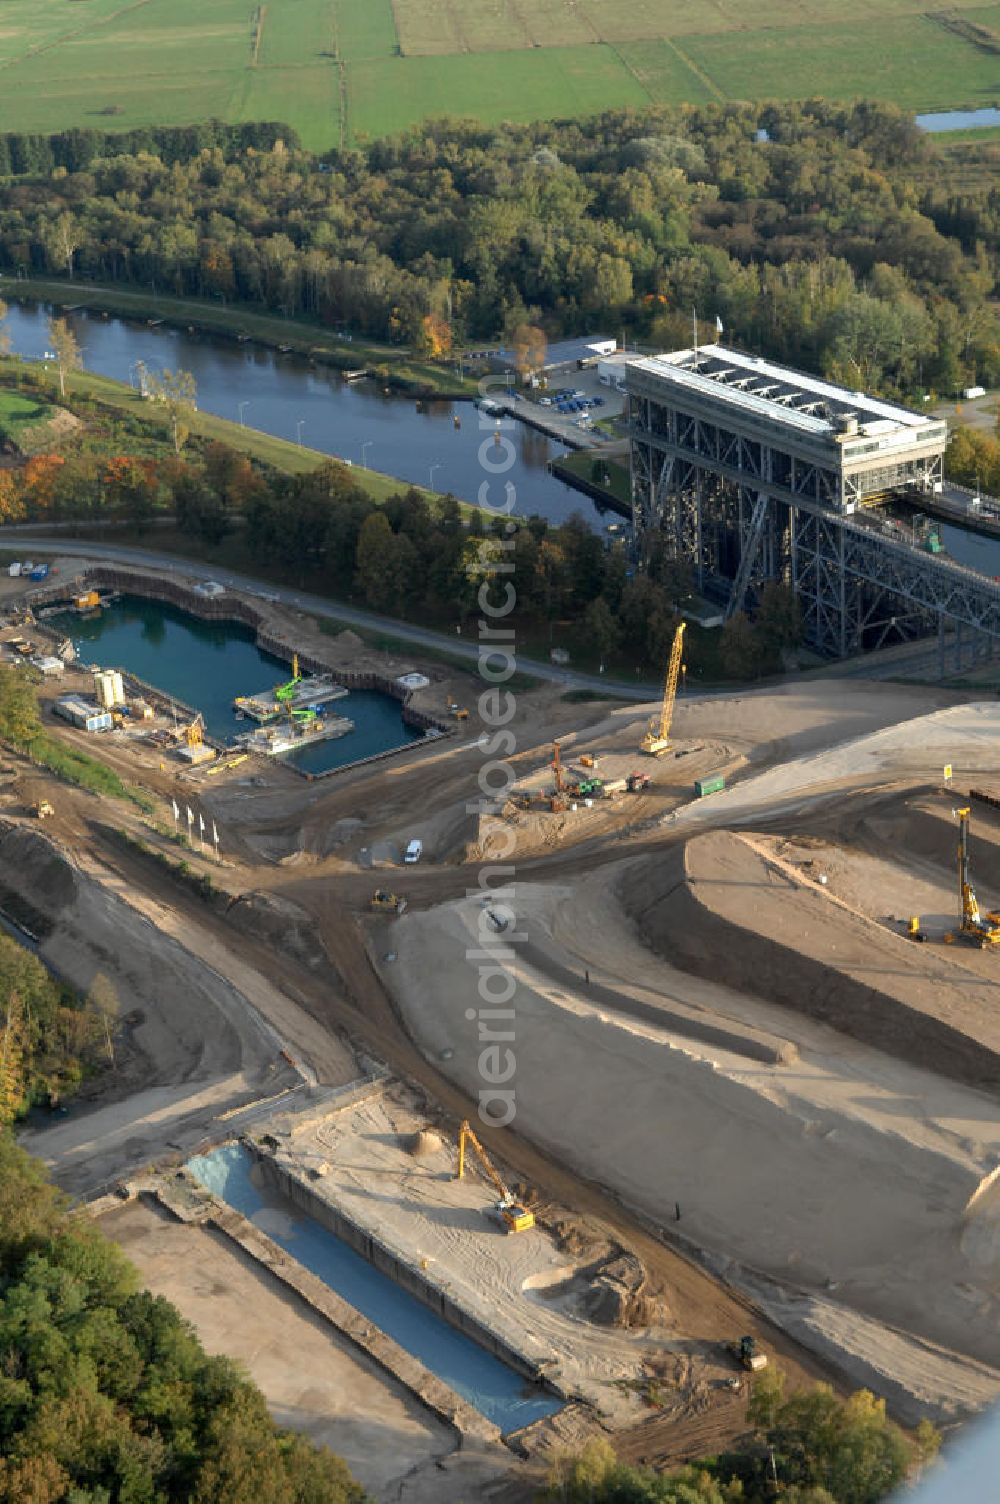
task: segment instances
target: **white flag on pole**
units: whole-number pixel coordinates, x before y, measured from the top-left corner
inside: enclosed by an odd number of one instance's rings
[[[717,333],[720,337],[723,332],[724,327],[720,317],[717,315],[715,321]]]
[[[172,799],[173,816],[175,823],[179,820],[180,812],[176,799]]]
[[[213,839],[213,845],[219,846],[219,837],[216,825],[213,819],[212,825]]]
[[[194,815],[190,807],[191,806],[186,806],[186,815],[188,826],[191,827],[194,821]]]
[[[200,834],[203,836],[206,828],[203,816],[200,811],[198,818],[199,822]]]

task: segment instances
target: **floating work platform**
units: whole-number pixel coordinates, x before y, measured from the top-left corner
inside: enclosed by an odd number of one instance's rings
[[[349,690],[336,683],[330,675],[314,675],[303,678],[280,699],[272,688],[247,696],[236,696],[232,706],[237,714],[264,723],[273,721],[287,712],[289,708],[294,710],[320,707],[347,695]]]
[[[233,746],[245,752],[275,757],[296,751],[305,746],[342,736],[354,730],[354,722],[347,717],[335,716],[317,716],[310,720],[281,726],[263,726],[234,738]]]

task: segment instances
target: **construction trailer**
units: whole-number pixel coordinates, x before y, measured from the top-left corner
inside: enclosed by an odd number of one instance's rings
[[[669,556],[690,565],[698,594],[725,602],[726,617],[755,603],[769,580],[790,585],[800,605],[806,641],[824,654],[838,657],[937,630],[942,673],[947,631],[954,646],[956,664],[1000,638],[1000,582],[923,550],[885,515],[886,502],[900,495],[918,504],[942,491],[946,422],[718,344],[633,360],[625,366],[632,477],[633,531],[641,563],[657,539]]]
[[[94,704],[73,696],[67,696],[57,700],[53,707],[54,713],[78,728],[92,733],[112,729],[113,719],[111,712],[100,708]]]

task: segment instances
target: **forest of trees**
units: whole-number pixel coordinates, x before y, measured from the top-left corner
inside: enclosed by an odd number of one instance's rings
[[[84,1214],[71,1215],[62,1197],[46,1181],[40,1165],[17,1148],[8,1129],[0,1134],[0,1504],[250,1504],[364,1504],[365,1496],[340,1459],[302,1437],[277,1429],[260,1392],[228,1358],[207,1356],[192,1329],[168,1302],[141,1289],[136,1270]]]
[[[891,106],[812,102],[766,106],[726,105],[612,112],[588,120],[490,128],[463,122],[429,123],[399,137],[314,158],[279,127],[202,126],[104,139],[98,131],[0,139],[0,235],[0,268],[40,275],[81,277],[260,305],[439,354],[538,322],[551,334],[603,327],[653,345],[671,346],[688,339],[692,307],[754,348],[867,388],[909,393],[1000,381],[1000,323],[992,301],[1000,252],[1000,203],[994,147],[983,143],[981,186],[952,191],[937,143]]]
[[[97,997],[85,1001],[54,981],[41,963],[12,938],[0,934],[0,1130],[35,1102],[60,1100],[78,1085],[86,1069],[107,1062],[107,1053],[111,1048],[111,1020],[105,1017]]]

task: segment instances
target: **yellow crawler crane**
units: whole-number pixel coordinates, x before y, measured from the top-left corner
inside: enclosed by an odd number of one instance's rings
[[[970,881],[969,850],[970,807],[962,807],[955,812],[959,821],[958,870],[961,911],[960,929],[945,936],[946,940],[963,939],[982,948],[1000,943],[1000,914],[992,912],[981,913],[976,895]]]
[[[682,621],[676,629],[670,656],[663,699],[658,720],[652,721],[640,744],[642,752],[659,757],[670,748],[671,744],[669,737],[681,668],[683,649],[683,640],[686,624]]]
[[[191,723],[183,729],[183,738],[189,747],[201,746],[203,742],[204,722],[203,715],[199,712]]]
[[[535,1224],[534,1215],[530,1210],[517,1202],[493,1166],[487,1154],[467,1119],[461,1123],[458,1145],[458,1162],[456,1178],[464,1178],[466,1145],[470,1144],[475,1149],[484,1173],[499,1193],[500,1198],[493,1208],[493,1214],[502,1224],[508,1233],[520,1232],[533,1228]]]

